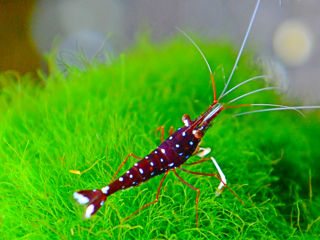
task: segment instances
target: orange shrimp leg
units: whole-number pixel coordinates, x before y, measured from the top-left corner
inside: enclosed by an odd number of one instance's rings
[[[120,170],[129,158],[129,157],[133,157],[139,160],[143,159],[137,156],[132,153],[129,153],[122,163],[120,165],[116,172],[113,176],[111,180],[111,184],[114,180],[114,179],[117,175]]]
[[[164,140],[164,133],[165,127],[163,126],[161,126],[157,128],[155,133],[156,133],[157,136],[157,132],[160,131],[161,133],[161,142],[165,141]],[[169,136],[171,136],[173,132],[174,129],[172,125],[169,130]]]
[[[196,191],[197,191],[196,202],[196,227],[198,227],[198,203],[200,194],[200,190],[197,188],[191,185],[182,179],[177,173],[175,169],[173,169],[173,170],[175,174],[182,183],[183,183],[192,189]]]
[[[169,136],[171,136],[173,134],[174,128],[172,125],[169,130]]]
[[[205,162],[209,160],[211,160],[211,158],[203,158],[205,159],[201,159],[201,160],[190,163],[184,163],[182,164],[186,166],[199,164]]]
[[[227,184],[227,180],[224,174],[216,160],[212,157],[208,158],[204,158],[198,161],[197,161],[190,163],[184,163],[182,164],[186,166],[190,165],[194,165],[199,164],[205,162],[209,160],[213,160],[212,161],[216,168],[220,176],[220,178],[221,180],[216,192],[216,196],[217,196],[221,195],[224,189],[226,184]],[[198,155],[198,156],[202,154],[201,151]]]
[[[164,181],[170,170],[166,172],[159,185],[157,193],[156,198],[155,200],[145,205],[139,209],[137,210],[133,213],[124,219],[123,221],[125,221],[132,217],[132,216],[136,214],[145,208],[149,206],[158,202],[159,198],[160,191]]]
[[[209,160],[211,160],[211,158],[203,158],[204,156],[208,155],[211,151],[211,149],[209,148],[205,148],[199,147],[195,152],[193,155],[196,155],[202,158],[202,159],[191,163],[183,163],[183,165],[194,165],[199,164],[205,162]]]
[[[239,197],[237,195],[221,178],[218,174],[205,173],[201,173],[188,170],[184,169],[180,167],[178,168],[183,171],[191,174],[205,176],[209,176],[218,178],[218,179],[224,186],[226,188],[243,204],[244,204],[243,200]]]

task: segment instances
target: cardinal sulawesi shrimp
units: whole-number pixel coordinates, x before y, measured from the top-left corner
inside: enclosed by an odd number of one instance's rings
[[[145,205],[130,215],[126,219],[137,213],[146,207],[157,202],[162,185],[167,175],[171,171],[176,175],[179,180],[197,192],[196,203],[196,223],[198,227],[198,203],[200,190],[188,183],[178,175],[177,170],[181,170],[191,174],[208,176],[212,176],[218,178],[220,182],[217,190],[216,195],[220,194],[224,188],[228,188],[237,198],[237,196],[226,184],[226,179],[218,164],[214,158],[209,158],[190,163],[185,162],[194,155],[203,157],[209,153],[210,149],[200,147],[200,143],[206,132],[212,125],[212,121],[222,112],[227,109],[238,107],[258,106],[269,108],[256,110],[238,114],[236,115],[242,115],[257,112],[287,110],[294,110],[301,114],[300,109],[320,108],[320,106],[300,106],[290,107],[281,105],[269,104],[260,104],[228,105],[242,98],[255,93],[275,89],[275,87],[268,87],[254,90],[225,103],[222,101],[224,97],[241,86],[255,80],[263,79],[265,76],[257,76],[244,81],[232,88],[228,90],[230,81],[236,68],[249,34],[260,4],[260,0],[258,0],[253,13],[246,33],[232,71],[219,97],[217,99],[214,80],[212,72],[208,62],[200,49],[192,39],[185,33],[179,29],[192,43],[197,49],[207,64],[210,74],[213,86],[214,102],[199,117],[193,120],[186,114],[181,117],[184,125],[175,132],[170,131],[170,136],[163,142],[163,132],[164,128],[162,126],[162,143],[155,149],[142,159],[131,153],[127,156],[116,172],[110,184],[99,189],[77,191],[73,195],[76,200],[81,204],[86,205],[85,218],[89,218],[99,210],[104,204],[108,197],[118,191],[137,186],[142,183],[156,176],[164,174],[159,186],[155,200]],[[199,164],[208,160],[212,160],[217,169],[219,174],[202,173],[190,171],[181,167],[181,165],[190,165]],[[125,174],[114,180],[119,171],[130,156],[139,159]]]

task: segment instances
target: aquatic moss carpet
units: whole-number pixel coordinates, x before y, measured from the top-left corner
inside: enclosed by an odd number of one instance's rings
[[[320,150],[319,143],[320,135],[319,112],[307,112],[305,118],[293,111],[271,112],[247,115],[235,118],[232,114],[254,109],[250,108],[229,109],[220,114],[204,138],[202,146],[212,148],[211,156],[216,158],[227,177],[228,184],[246,204],[242,205],[227,189],[218,198],[214,194],[219,183],[216,178],[202,177],[179,172],[184,179],[201,190],[199,205],[199,228],[195,223],[195,204],[196,192],[184,185],[170,172],[164,184],[158,203],[147,208],[127,221],[123,221],[126,216],[145,204],[155,199],[156,193],[161,177],[156,177],[136,188],[116,193],[108,198],[106,203],[91,220],[83,220],[83,208],[72,199],[73,192],[80,189],[100,188],[108,184],[120,163],[131,152],[139,156],[143,156],[160,144],[160,135],[155,136],[156,127],[163,125],[168,129],[172,125],[177,129],[182,125],[181,117],[185,112],[195,119],[213,100],[211,81],[205,63],[193,46],[183,38],[165,44],[153,46],[145,40],[126,54],[107,63],[90,62],[84,67],[69,67],[62,73],[52,66],[50,75],[41,74],[42,84],[32,85],[29,76],[21,77],[17,82],[2,88],[0,95],[0,239],[315,239],[320,237]],[[237,53],[230,45],[219,43],[200,44],[214,70],[218,93],[222,90],[224,82],[228,77]],[[231,83],[232,87],[244,80],[262,73],[251,53],[243,56]],[[297,104],[273,91],[268,91],[243,98],[239,103],[272,103]],[[236,90],[226,100],[230,99],[257,88],[265,87],[271,83],[257,80]],[[199,165],[184,167],[198,172],[217,173],[211,161]],[[135,159],[130,159],[119,174],[123,174],[134,163]],[[0,80],[10,82],[14,75],[2,74]],[[188,161],[197,161],[196,156]]]

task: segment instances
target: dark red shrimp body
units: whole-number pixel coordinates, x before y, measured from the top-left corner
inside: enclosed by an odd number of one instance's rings
[[[205,132],[209,127],[212,120],[223,108],[221,104],[212,104],[208,109],[208,110],[195,120],[191,121],[189,115],[183,115],[182,119],[185,125],[181,128],[180,128],[159,145],[156,149],[139,161],[124,174],[114,181],[100,190],[96,189],[92,190],[84,190],[74,193],[74,198],[77,199],[80,204],[88,204],[85,216],[87,218],[91,217],[104,203],[107,197],[116,192],[122,190],[139,185],[139,184],[148,180],[153,177],[164,173],[173,168],[179,167],[182,164],[197,151],[198,146]]]
[[[192,130],[188,130],[188,127],[182,127],[174,133],[157,148],[138,162],[123,175],[109,185],[108,193],[111,194],[119,190],[138,185],[141,183],[146,181],[153,177],[164,173],[170,169],[180,166],[183,163],[191,156],[196,149],[201,139],[197,139],[192,133]]]

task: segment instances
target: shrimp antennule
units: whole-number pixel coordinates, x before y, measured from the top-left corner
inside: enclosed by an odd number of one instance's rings
[[[299,111],[297,110],[314,109],[320,109],[320,106],[291,106],[293,107],[288,106],[284,106],[284,107],[271,108],[267,109],[263,109],[251,111],[239,113],[232,116],[238,116],[245,115],[253,113],[258,113],[262,112],[275,111],[292,110]],[[252,105],[254,105],[253,103]]]
[[[219,99],[222,97],[227,89],[233,75],[238,64],[239,60],[241,56],[246,43],[249,35],[255,18],[260,4],[260,0],[258,0],[256,4],[255,8],[250,21],[248,28],[243,41],[240,49],[238,54],[234,65],[230,75],[224,88],[219,97]]]
[[[210,73],[210,77],[212,82],[213,87],[214,103],[216,103],[217,102],[216,97],[216,90],[214,78],[210,65],[207,60],[204,54],[200,48],[193,40],[190,36],[178,27],[175,28],[182,33],[196,48],[203,58],[207,66]]]

